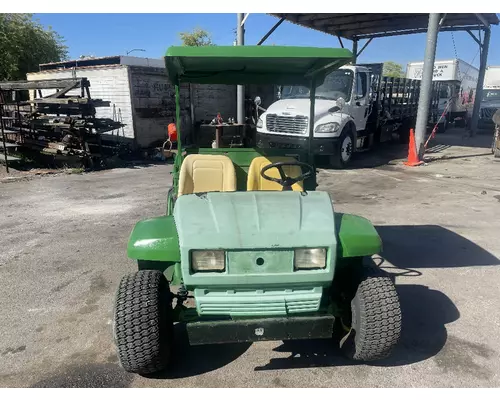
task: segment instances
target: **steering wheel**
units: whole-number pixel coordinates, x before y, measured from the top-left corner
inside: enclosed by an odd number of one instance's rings
[[[265,179],[279,184],[283,187],[282,191],[291,191],[293,184],[304,180],[310,177],[314,170],[312,166],[306,163],[297,161],[284,161],[272,163],[262,168],[261,172],[261,176]],[[299,166],[308,170],[297,177],[288,177],[283,170],[283,166]],[[266,171],[273,168],[277,168],[280,175],[280,179],[278,178],[271,177],[265,174]]]

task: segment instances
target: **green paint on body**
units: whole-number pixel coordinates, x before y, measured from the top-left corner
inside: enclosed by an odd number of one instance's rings
[[[130,236],[127,249],[128,257],[137,260],[176,262],[180,262],[179,242],[173,216],[163,216],[159,217],[143,220],[136,224]]]
[[[350,214],[335,213],[335,218],[339,239],[340,248],[339,249],[340,256],[344,258],[366,256],[380,253],[382,249],[382,241],[376,230],[370,221],[362,217]]]
[[[278,273],[288,273],[293,272],[293,267],[294,255],[293,250],[278,250],[262,249],[264,250],[240,251],[232,251],[227,254],[228,273],[233,274],[238,274],[242,275],[246,274],[263,273],[267,274]]]
[[[275,289],[239,290],[195,289],[194,292],[196,300],[197,311],[200,316],[209,315],[229,316],[233,317],[272,316],[282,316],[292,314],[314,313],[319,310],[323,292],[323,288],[319,287],[309,287],[308,286],[291,289]]]
[[[332,282],[336,258],[337,239],[335,232],[334,215],[330,197],[326,192],[314,192],[302,193],[298,192],[254,191],[256,192],[209,193],[201,195],[184,195],[178,198],[174,210],[174,217],[176,221],[181,251],[181,265],[184,283],[189,288],[258,288],[263,289],[267,287],[282,288],[302,286],[315,287],[328,287]],[[226,270],[222,272],[193,272],[190,267],[190,250],[208,250],[221,249],[226,251]],[[315,248],[318,247],[327,248],[327,261],[325,269],[294,271],[292,253],[295,248]],[[263,258],[263,265],[258,265],[257,258]],[[268,271],[264,268],[265,264],[270,266]]]
[[[325,75],[331,71],[337,69],[351,61],[353,54],[346,49],[282,46],[214,46],[200,47],[172,46],[166,51],[165,63],[169,78],[174,84],[181,82],[219,84],[309,84],[312,76],[318,77],[317,85],[321,84]]]

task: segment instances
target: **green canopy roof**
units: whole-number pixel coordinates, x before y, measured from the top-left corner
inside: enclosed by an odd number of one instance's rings
[[[166,67],[170,79],[174,84],[181,82],[208,84],[305,84],[311,81],[312,76],[316,77],[319,85],[323,80],[326,74],[350,62],[353,56],[349,50],[337,48],[323,48],[280,46],[207,46],[201,47],[173,46],[168,49],[165,58]]]

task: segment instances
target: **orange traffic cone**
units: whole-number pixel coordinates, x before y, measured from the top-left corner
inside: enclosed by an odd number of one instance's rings
[[[408,155],[408,161],[403,163],[406,165],[409,166],[415,166],[422,165],[424,161],[420,161],[417,154],[415,138],[413,129],[411,129],[410,132],[409,146]]]

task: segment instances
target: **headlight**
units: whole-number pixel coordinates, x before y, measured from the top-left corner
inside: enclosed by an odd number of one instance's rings
[[[194,272],[220,272],[225,270],[225,252],[221,250],[197,250],[191,252],[191,267]]]
[[[256,125],[257,128],[262,128],[263,126],[263,120],[260,118],[259,118]]]
[[[339,127],[339,124],[335,122],[329,122],[331,123],[322,124],[317,126],[315,130],[315,132],[320,133],[327,133],[334,132],[338,131]]]
[[[324,269],[326,266],[326,249],[322,248],[306,248],[302,249],[296,249],[294,253],[294,270],[309,269]]]

